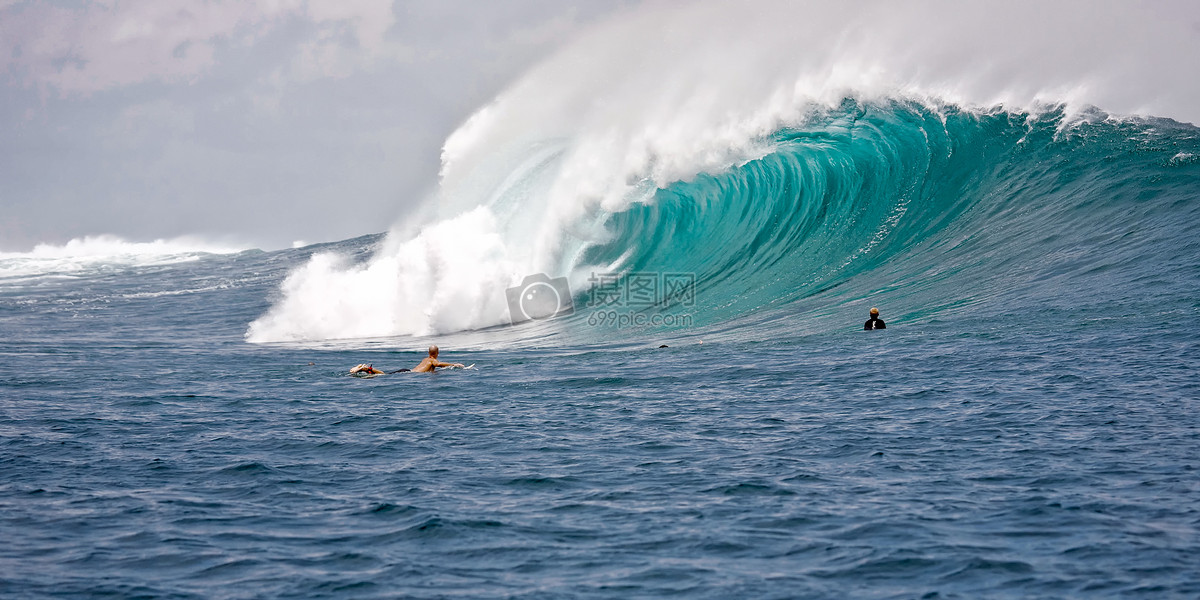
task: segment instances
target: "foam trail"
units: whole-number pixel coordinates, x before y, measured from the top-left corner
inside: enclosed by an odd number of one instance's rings
[[[788,127],[802,126],[811,115],[848,97],[867,103],[901,98],[935,107],[949,105],[986,110],[1001,106],[1014,113],[1064,107],[1070,118],[1094,118],[1093,105],[1115,114],[1151,114],[1200,123],[1200,82],[1184,62],[1200,54],[1200,39],[1183,16],[1192,12],[1186,2],[1108,4],[1068,1],[1053,3],[866,2],[850,4],[775,2],[655,7],[625,14],[594,29],[524,76],[455,132],[444,145],[441,186],[425,227],[403,235],[394,232],[365,266],[322,254],[287,279],[280,302],[248,328],[247,339],[254,342],[434,333],[483,327],[505,322],[504,290],[534,271],[579,278],[578,261],[588,246],[606,239],[605,219],[653,197],[654,191],[705,173],[718,173],[773,152],[771,134]]]

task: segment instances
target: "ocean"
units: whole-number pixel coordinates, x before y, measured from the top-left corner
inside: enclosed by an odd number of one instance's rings
[[[107,206],[160,206],[129,228],[167,238],[141,242],[112,231],[0,254],[0,598],[839,599],[1200,598],[1200,127],[1196,8],[1185,2],[756,2],[621,2],[623,10],[559,8],[519,30],[540,3],[521,3],[477,44],[504,43],[474,64],[481,81],[457,73],[431,90],[382,78],[464,61],[475,22],[443,9],[419,40],[400,39],[422,18],[388,2],[350,11],[218,8],[197,15],[130,8],[45,9],[53,36],[84,35],[81,55],[62,43],[13,45],[11,95],[61,107],[12,118],[44,121],[12,143],[75,154],[73,126],[122,147],[85,170],[39,164],[20,190],[79,190],[63,225],[63,239]],[[258,151],[285,142],[427,158],[421,141],[506,67],[558,39],[560,46],[492,95],[445,140],[427,197],[361,198],[354,193],[413,178],[411,163],[374,181],[328,180],[279,220],[292,173],[316,163]],[[360,238],[331,233],[283,248],[309,216],[317,195],[361,219]],[[214,166],[214,181],[232,165],[251,189],[226,181],[207,207],[170,195]],[[245,244],[208,230],[173,239],[166,213],[226,219]],[[461,369],[351,377],[360,362],[388,372],[416,366],[432,344]],[[376,177],[351,157],[320,172]],[[376,123],[379,132],[359,141],[335,123]],[[122,61],[142,43],[172,60]],[[168,186],[164,171],[199,156]],[[114,189],[164,196],[122,201]],[[887,329],[863,330],[874,307]],[[379,97],[344,99],[379,82]],[[411,109],[379,110],[403,94]],[[50,172],[68,187],[40,186]]]
[[[966,108],[897,99],[846,99],[771,133],[756,158],[663,186],[634,183],[639,200],[571,216],[599,235],[558,252],[543,276],[497,267],[492,230],[534,239],[514,224],[548,215],[518,204],[567,158],[554,144],[533,149],[489,205],[493,210],[419,229],[273,251],[85,240],[74,246],[0,255],[0,594],[7,598],[1194,598],[1200,594],[1200,386],[1193,370],[1200,358],[1200,129],[1168,119]],[[469,369],[355,379],[348,368],[364,362],[389,370],[416,365],[431,342]],[[880,308],[887,330],[862,331],[870,307]]]

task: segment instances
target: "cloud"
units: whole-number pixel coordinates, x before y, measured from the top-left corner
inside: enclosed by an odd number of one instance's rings
[[[107,146],[134,148],[143,147],[156,147],[166,140],[175,138],[192,136],[195,132],[195,114],[192,109],[174,104],[164,100],[157,100],[125,107],[107,130],[103,132]]]
[[[404,46],[388,40],[387,33],[395,22],[391,0],[275,0],[267,2],[164,0],[94,1],[75,8],[0,0],[0,68],[21,84],[65,95],[84,95],[149,82],[192,83],[214,68],[220,47],[230,44],[249,45],[290,21],[299,21],[315,29],[315,37],[301,43],[290,68],[301,81],[345,76],[382,58],[404,56]]]
[[[388,40],[386,35],[395,23],[391,0],[345,0],[341,2],[313,2],[308,5],[306,16],[317,28],[316,38],[302,43],[291,67],[291,80],[300,84],[323,78],[338,78],[345,77],[360,69],[370,68],[378,60],[386,58],[397,60],[409,57],[413,53],[403,44]]]

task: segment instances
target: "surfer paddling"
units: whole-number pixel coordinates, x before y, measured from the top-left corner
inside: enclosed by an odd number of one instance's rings
[[[412,372],[432,372],[437,368],[446,368],[450,367],[459,368],[466,368],[462,363],[447,363],[438,360],[439,348],[435,345],[431,345],[428,349],[428,356],[421,361],[416,367],[412,369]]]
[[[411,369],[400,369],[395,371],[387,372],[375,368],[370,364],[359,364],[350,370],[350,375],[375,375],[404,372],[412,372],[419,373],[432,372],[439,368],[467,368],[462,363],[451,363],[443,362],[438,359],[439,349],[435,344],[428,348],[428,356],[423,359],[417,366]]]

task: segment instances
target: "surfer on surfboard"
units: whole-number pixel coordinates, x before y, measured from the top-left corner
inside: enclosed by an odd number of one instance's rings
[[[428,356],[423,359],[417,366],[411,369],[401,369],[394,371],[386,372],[375,368],[370,364],[359,364],[350,370],[350,375],[374,375],[404,372],[413,372],[417,373],[432,372],[439,368],[467,368],[462,363],[449,363],[438,360],[439,348],[435,345],[428,347]]]

